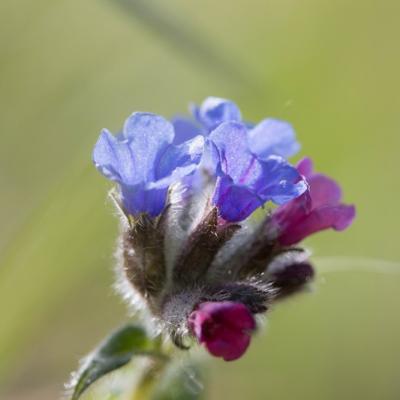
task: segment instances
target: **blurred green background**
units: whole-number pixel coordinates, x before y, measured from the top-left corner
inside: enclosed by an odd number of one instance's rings
[[[358,217],[353,227],[344,233],[327,232],[309,240],[320,273],[313,292],[283,303],[271,312],[265,332],[258,336],[247,355],[235,364],[210,360],[208,398],[297,400],[344,399],[400,399],[400,275],[398,234],[400,197],[398,155],[400,143],[400,48],[399,0],[169,0],[1,0],[0,5],[0,188],[0,398],[10,400],[58,399],[63,384],[81,357],[111,329],[126,319],[126,308],[112,290],[112,254],[118,225],[106,196],[109,185],[91,166],[91,150],[101,128],[107,127],[115,132],[133,110],[146,110],[169,116],[186,110],[187,103],[213,95],[236,100],[248,120],[256,121],[268,115],[292,121],[303,145],[302,154],[314,157],[318,169],[336,177],[344,187],[346,200],[357,204]]]

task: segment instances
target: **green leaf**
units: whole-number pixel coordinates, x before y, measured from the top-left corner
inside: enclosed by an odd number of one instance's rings
[[[148,355],[162,357],[162,354],[156,352],[156,342],[147,336],[145,330],[141,327],[133,325],[127,325],[117,330],[101,343],[95,351],[83,360],[80,369],[75,373],[69,386],[72,392],[71,400],[77,400],[88,387],[97,380],[107,374],[129,363],[134,355]]]

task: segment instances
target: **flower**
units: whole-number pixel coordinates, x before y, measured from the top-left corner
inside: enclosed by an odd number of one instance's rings
[[[253,316],[246,306],[241,303],[229,301],[221,302],[208,302],[202,303],[189,315],[188,322],[189,327],[200,343],[204,345],[211,354],[217,357],[221,357],[226,361],[236,360],[242,356],[249,346],[251,338],[251,332],[255,330],[256,324]]]
[[[244,220],[257,208],[264,205],[268,200],[278,204],[283,204],[299,196],[307,190],[307,184],[296,169],[288,164],[286,160],[280,156],[272,155],[261,159],[251,152],[247,145],[248,141],[248,131],[244,124],[236,122],[224,122],[210,134],[209,139],[218,171],[218,180],[212,201],[217,207],[222,218],[228,221],[233,222]],[[283,143],[280,148],[284,149]]]
[[[205,182],[211,177],[216,176],[216,163],[212,161],[210,154],[211,144],[209,140],[215,130],[226,122],[237,122],[246,127],[247,131],[241,145],[254,155],[260,160],[269,161],[269,157],[274,155],[287,158],[297,153],[300,147],[292,126],[287,122],[271,118],[264,119],[256,125],[242,121],[240,109],[234,102],[226,99],[214,97],[207,97],[200,106],[194,105],[190,107],[193,119],[180,116],[173,118],[172,122],[176,132],[175,143],[179,144],[194,137],[200,133],[206,137],[206,150],[203,154],[202,161],[197,172],[184,180],[183,185],[187,197],[200,192],[204,187]],[[261,198],[253,198],[248,207],[248,211],[236,216],[237,220],[245,219],[255,208],[263,205],[266,201]],[[221,185],[226,187],[227,182],[222,181]]]
[[[332,228],[338,231],[346,229],[352,222],[355,216],[355,207],[352,205],[346,205],[341,203],[342,193],[340,186],[332,179],[322,174],[314,173],[311,159],[305,158],[298,163],[297,170],[306,178],[310,188],[308,192],[277,209],[272,218],[274,223],[278,226],[278,240],[280,244],[286,246],[295,244],[312,234],[325,229]]]
[[[178,116],[171,119],[176,132],[175,144],[192,138],[200,133],[207,136],[216,128],[224,122],[242,122],[248,129],[248,141],[247,145],[252,153],[257,155],[261,159],[265,159],[272,155],[278,155],[287,158],[296,154],[300,149],[300,145],[297,141],[295,132],[292,126],[287,122],[272,118],[266,118],[257,124],[247,123],[242,120],[240,109],[234,102],[226,99],[215,97],[207,97],[200,106],[194,105],[190,107],[194,120],[186,117]]]
[[[268,118],[255,125],[243,122],[239,108],[232,101],[210,97],[199,106],[192,106],[194,119],[176,119],[171,123],[159,116],[148,113],[134,113],[126,121],[121,134],[114,136],[104,129],[94,147],[93,160],[99,172],[120,186],[117,201],[129,223],[122,223],[118,252],[119,290],[132,306],[141,311],[156,331],[168,336],[175,345],[182,349],[188,348],[188,337],[194,338],[213,355],[228,361],[241,357],[248,347],[256,327],[255,316],[267,312],[271,304],[288,295],[299,291],[313,279],[314,273],[307,251],[295,245],[308,235],[326,228],[341,230],[350,225],[355,215],[355,206],[342,204],[340,186],[330,178],[313,172],[311,160],[305,158],[295,168],[286,160],[300,149],[292,126],[286,122]],[[265,206],[268,201],[279,205],[256,225],[247,219],[257,208]]]
[[[136,216],[143,212],[153,217],[159,215],[164,208],[169,186],[195,171],[200,161],[203,149],[203,137],[197,136],[178,145],[173,144],[175,134],[172,124],[163,118],[154,114],[137,112],[133,114],[126,120],[121,134],[114,136],[107,130],[103,130],[95,146],[93,154],[93,160],[96,167],[101,173],[109,179],[115,181],[120,184],[122,203],[128,213]]]

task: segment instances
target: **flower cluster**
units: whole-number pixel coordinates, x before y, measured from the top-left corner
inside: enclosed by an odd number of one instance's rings
[[[314,274],[307,252],[296,245],[306,237],[323,229],[343,230],[351,224],[355,214],[354,206],[342,204],[340,186],[331,178],[313,172],[312,160],[305,158],[294,167],[286,160],[300,150],[292,125],[270,117],[256,124],[243,121],[239,108],[231,101],[210,96],[199,106],[191,106],[192,117],[177,117],[169,121],[157,115],[137,112],[126,120],[122,132],[115,136],[105,129],[101,134],[93,152],[93,163],[103,175],[117,183],[118,189],[114,197],[122,213],[118,268],[120,272],[119,285],[124,294],[145,312],[162,332],[167,334],[178,347],[187,348],[194,337],[212,354],[228,361],[239,358],[246,350],[256,326],[255,315],[266,311],[272,302],[303,288]],[[267,209],[263,218],[253,218],[252,214],[259,208]]]

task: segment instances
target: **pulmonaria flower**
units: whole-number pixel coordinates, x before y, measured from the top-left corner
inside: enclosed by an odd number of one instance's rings
[[[294,167],[286,160],[300,149],[291,125],[275,119],[265,119],[255,126],[243,122],[239,108],[231,101],[209,97],[201,106],[193,108],[194,119],[171,123],[159,116],[147,113],[135,113],[128,118],[121,133],[115,136],[104,129],[95,147],[92,159],[99,171],[118,186],[116,200],[121,210],[121,230],[118,249],[118,287],[122,294],[161,335],[168,336],[178,348],[187,349],[196,340],[213,355],[229,361],[241,357],[248,347],[256,327],[255,315],[265,313],[276,300],[302,289],[315,275],[307,252],[296,244],[307,235],[329,227],[339,230],[346,228],[354,218],[354,207],[342,205],[339,186],[329,178],[313,173],[308,159]],[[253,211],[261,207],[269,207],[269,202],[279,205],[259,221],[252,220]],[[182,186],[189,188],[196,186],[196,195],[182,196]],[[197,179],[205,167],[204,158],[208,164],[208,180]]]
[[[235,122],[228,122],[220,124],[210,135],[209,140],[217,163],[218,177],[216,188],[212,202],[218,207],[221,217],[228,221],[235,222],[243,220],[249,216],[256,208],[263,206],[265,202],[271,201],[277,204],[283,204],[303,194],[307,189],[307,185],[297,170],[293,167],[282,157],[270,154],[261,159],[251,152],[251,147],[247,145],[249,138],[249,133],[245,125]]]
[[[287,158],[296,154],[300,149],[300,144],[297,142],[295,132],[292,126],[287,122],[272,118],[267,118],[256,124],[246,122],[242,120],[241,112],[238,106],[233,102],[226,99],[214,97],[209,97],[199,106],[195,105],[191,105],[190,110],[194,118],[178,116],[172,119],[173,124],[176,132],[176,143],[180,143],[190,139],[199,134],[206,136],[224,122],[239,122],[246,126],[248,130],[247,141],[246,145],[252,153],[261,159],[266,159],[271,155],[277,155]]]
[[[330,228],[340,231],[346,229],[351,223],[355,216],[355,207],[352,205],[346,205],[341,203],[342,193],[340,186],[332,179],[322,174],[314,173],[312,162],[308,157],[299,162],[297,169],[306,179],[311,189],[301,196],[277,209],[273,216],[273,220],[278,226],[279,235],[278,240],[281,245],[294,245],[313,233]]]
[[[284,200],[274,196],[278,201],[270,198],[278,187],[278,181],[274,184],[272,174],[276,179],[280,178],[275,172],[289,174],[282,178],[280,186],[282,192],[286,184],[287,195],[293,187],[290,182],[297,179],[297,189],[300,193],[305,187],[298,174],[283,158],[287,158],[297,153],[300,147],[292,126],[287,122],[271,118],[264,119],[256,125],[242,120],[240,109],[234,102],[226,99],[214,97],[208,97],[200,106],[192,105],[191,110],[193,118],[181,117],[176,117],[172,120],[176,133],[176,143],[181,143],[194,137],[200,133],[206,137],[206,146],[209,150],[204,152],[199,170],[195,174],[184,180],[185,191],[187,196],[203,191],[206,181],[213,175],[220,175],[215,201],[221,196],[225,197],[225,193],[231,193],[231,197],[243,197],[237,211],[220,213],[230,221],[236,221],[246,218],[252,211],[270,200],[280,205]],[[226,160],[221,160],[225,153],[234,157],[239,154],[241,158],[239,163],[233,158]],[[228,162],[230,171],[233,165],[239,165],[236,169],[236,175],[227,173],[226,169]],[[229,203],[224,201],[225,208],[229,207]],[[234,208],[238,206],[235,201]],[[274,160],[271,156],[277,156]]]
[[[193,173],[200,161],[203,150],[203,138],[198,136],[177,146],[173,144],[175,134],[174,129],[170,122],[159,116],[148,113],[134,113],[126,120],[121,134],[114,136],[107,130],[103,130],[95,146],[93,154],[93,161],[100,172],[108,178],[119,183],[121,191],[121,199],[125,210],[130,214],[136,216],[142,213],[147,213],[151,216],[159,215],[164,207],[169,186],[186,176]]]

